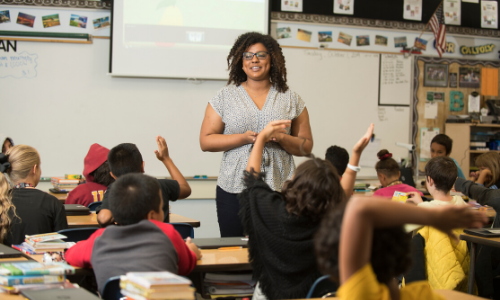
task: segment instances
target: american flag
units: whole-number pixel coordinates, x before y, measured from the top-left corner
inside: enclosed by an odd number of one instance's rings
[[[434,34],[435,38],[435,46],[440,57],[442,56],[442,53],[446,51],[446,50],[445,27],[443,13],[443,7],[442,3],[441,3],[435,13],[431,18],[429,22],[431,28]]]

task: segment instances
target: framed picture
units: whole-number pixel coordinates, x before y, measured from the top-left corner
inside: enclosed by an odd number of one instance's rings
[[[480,88],[480,82],[481,70],[480,68],[464,67],[460,67],[459,70],[459,87],[464,88]]]
[[[448,87],[448,64],[432,64],[426,63],[424,69],[424,86],[429,87]]]
[[[452,88],[457,88],[458,86],[458,77],[457,73],[449,73],[449,87]]]

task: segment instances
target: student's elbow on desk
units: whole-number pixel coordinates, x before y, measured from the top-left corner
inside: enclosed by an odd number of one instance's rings
[[[111,211],[108,209],[101,209],[97,215],[97,220],[98,222],[101,227],[105,227],[113,222],[113,217]]]

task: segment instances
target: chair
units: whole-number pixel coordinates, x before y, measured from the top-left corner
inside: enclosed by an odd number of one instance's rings
[[[97,207],[99,207],[102,203],[102,201],[97,201],[95,202],[90,203],[87,207],[91,210],[89,211],[95,211]]]
[[[118,300],[122,298],[123,296],[120,291],[120,276],[116,276],[108,279],[104,285],[103,290],[103,294],[102,292],[101,298],[105,300]]]
[[[179,233],[183,239],[186,239],[188,237],[194,238],[194,231],[193,227],[189,224],[185,223],[169,223],[174,226],[174,227]]]
[[[306,297],[305,296],[306,299],[315,298],[321,298],[334,297],[338,288],[338,285],[330,280],[330,276],[329,275],[326,275],[319,277],[313,284]]]
[[[67,242],[76,242],[88,239],[98,228],[96,227],[88,227],[86,228],[76,228],[64,229],[57,232],[64,235],[68,237],[64,240]]]

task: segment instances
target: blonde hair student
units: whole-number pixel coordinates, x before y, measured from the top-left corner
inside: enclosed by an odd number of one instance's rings
[[[12,205],[10,191],[10,185],[5,175],[5,174],[10,167],[10,163],[9,163],[7,158],[4,154],[0,153],[0,244],[4,240],[10,228],[11,224],[11,218],[9,212],[10,210],[15,216],[15,207]]]
[[[498,189],[500,186],[500,154],[492,151],[483,154],[477,157],[475,161],[475,165],[479,168],[479,171],[472,175],[476,178],[476,183],[481,184],[491,189]]]
[[[12,221],[11,228],[3,242],[7,245],[23,243],[26,234],[31,235],[58,231],[68,227],[64,208],[57,198],[42,191],[36,189],[41,177],[41,160],[38,152],[35,148],[25,145],[18,145],[11,148],[6,154],[7,161],[10,165],[6,170],[11,182],[12,187],[11,198],[12,203],[15,207],[15,212],[19,218],[15,217],[14,211],[10,209],[9,214]]]

